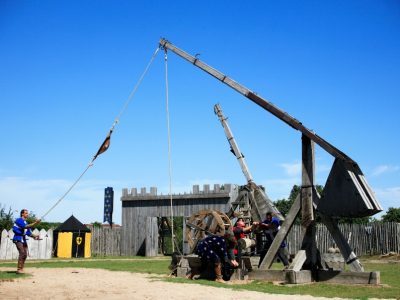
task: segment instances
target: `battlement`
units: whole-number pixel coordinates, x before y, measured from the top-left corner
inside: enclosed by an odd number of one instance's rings
[[[193,195],[220,194],[230,194],[232,190],[234,185],[230,184],[224,184],[222,185],[218,184],[214,184],[213,189],[210,189],[210,184],[204,184],[201,191],[199,185],[192,185],[192,191],[177,194],[173,194],[172,196]],[[129,198],[149,196],[159,196],[157,193],[157,187],[150,187],[150,191],[148,193],[145,187],[141,187],[140,190],[137,188],[130,188],[132,189],[124,188],[122,190],[122,197],[129,197]]]

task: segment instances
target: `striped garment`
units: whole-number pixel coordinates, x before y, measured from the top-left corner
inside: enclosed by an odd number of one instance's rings
[[[27,243],[26,240],[26,235],[30,236],[32,235],[32,231],[28,227],[27,229],[25,228],[28,224],[26,220],[25,219],[21,217],[22,218],[17,218],[15,221],[13,228],[12,228],[14,233],[13,242],[21,242],[25,244]]]

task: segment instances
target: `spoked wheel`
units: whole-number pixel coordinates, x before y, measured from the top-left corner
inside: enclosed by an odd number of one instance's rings
[[[193,214],[189,219],[186,224],[186,240],[188,243],[190,251],[189,253],[193,253],[198,241],[204,238],[207,234],[211,234],[223,236],[228,229],[232,226],[229,218],[226,214],[221,212],[217,210],[202,210],[197,213]]]

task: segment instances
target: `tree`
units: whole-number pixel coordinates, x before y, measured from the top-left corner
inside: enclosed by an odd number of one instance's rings
[[[274,203],[277,208],[281,214],[282,214],[285,218],[288,213],[294,202],[301,190],[301,187],[297,185],[294,185],[291,190],[288,199],[284,199],[278,200]],[[300,223],[300,219],[298,215],[295,220],[295,223],[298,224]]]
[[[396,208],[390,207],[386,213],[386,214],[382,216],[382,221],[385,222],[395,222],[400,223],[400,208]]]
[[[274,203],[277,208],[281,213],[284,217],[285,216],[287,215],[297,196],[300,192],[301,191],[301,187],[297,185],[294,185],[291,190],[288,199],[284,199],[278,200],[275,202]]]
[[[297,197],[300,194],[301,190],[301,186],[297,185],[294,185],[291,190],[288,199],[284,199],[278,200],[274,203],[277,208],[281,213],[284,216],[286,216]],[[316,189],[320,195],[323,191],[323,186],[320,185],[316,185]],[[296,225],[300,223],[300,219],[298,215],[295,221]]]
[[[286,216],[288,213],[292,204],[289,200],[283,199],[282,199],[275,201],[274,204],[279,211],[283,216]]]
[[[92,223],[94,229],[95,228],[101,228],[102,227],[102,223],[101,223],[97,221],[96,221]]]
[[[5,208],[6,207],[2,207],[0,203],[0,233],[1,233],[3,229],[9,230],[12,229],[14,222],[15,217],[14,216],[11,207],[9,208],[8,213]],[[39,231],[42,229],[46,230],[58,228],[57,227],[62,223],[58,222],[41,222],[35,226],[34,229],[38,229]],[[27,220],[28,224],[29,224],[33,223],[36,219],[37,218],[34,212],[30,212],[29,216]],[[19,218],[19,214],[18,212],[18,216]]]
[[[0,234],[3,230],[4,229],[9,230],[12,228],[14,221],[13,212],[10,206],[8,212],[6,212],[6,209],[0,205]]]
[[[39,231],[43,229],[45,230],[54,229],[63,223],[57,222],[49,222],[41,221],[40,223],[34,226],[33,230],[35,229],[39,230]],[[32,211],[29,212],[29,216],[27,219],[28,224],[32,224],[38,218],[34,212]]]

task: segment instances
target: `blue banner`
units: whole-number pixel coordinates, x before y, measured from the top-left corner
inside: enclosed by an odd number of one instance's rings
[[[112,187],[107,187],[106,189],[105,187],[104,204],[104,212],[103,223],[108,222],[111,226],[112,224],[112,220],[113,206],[114,192]]]

